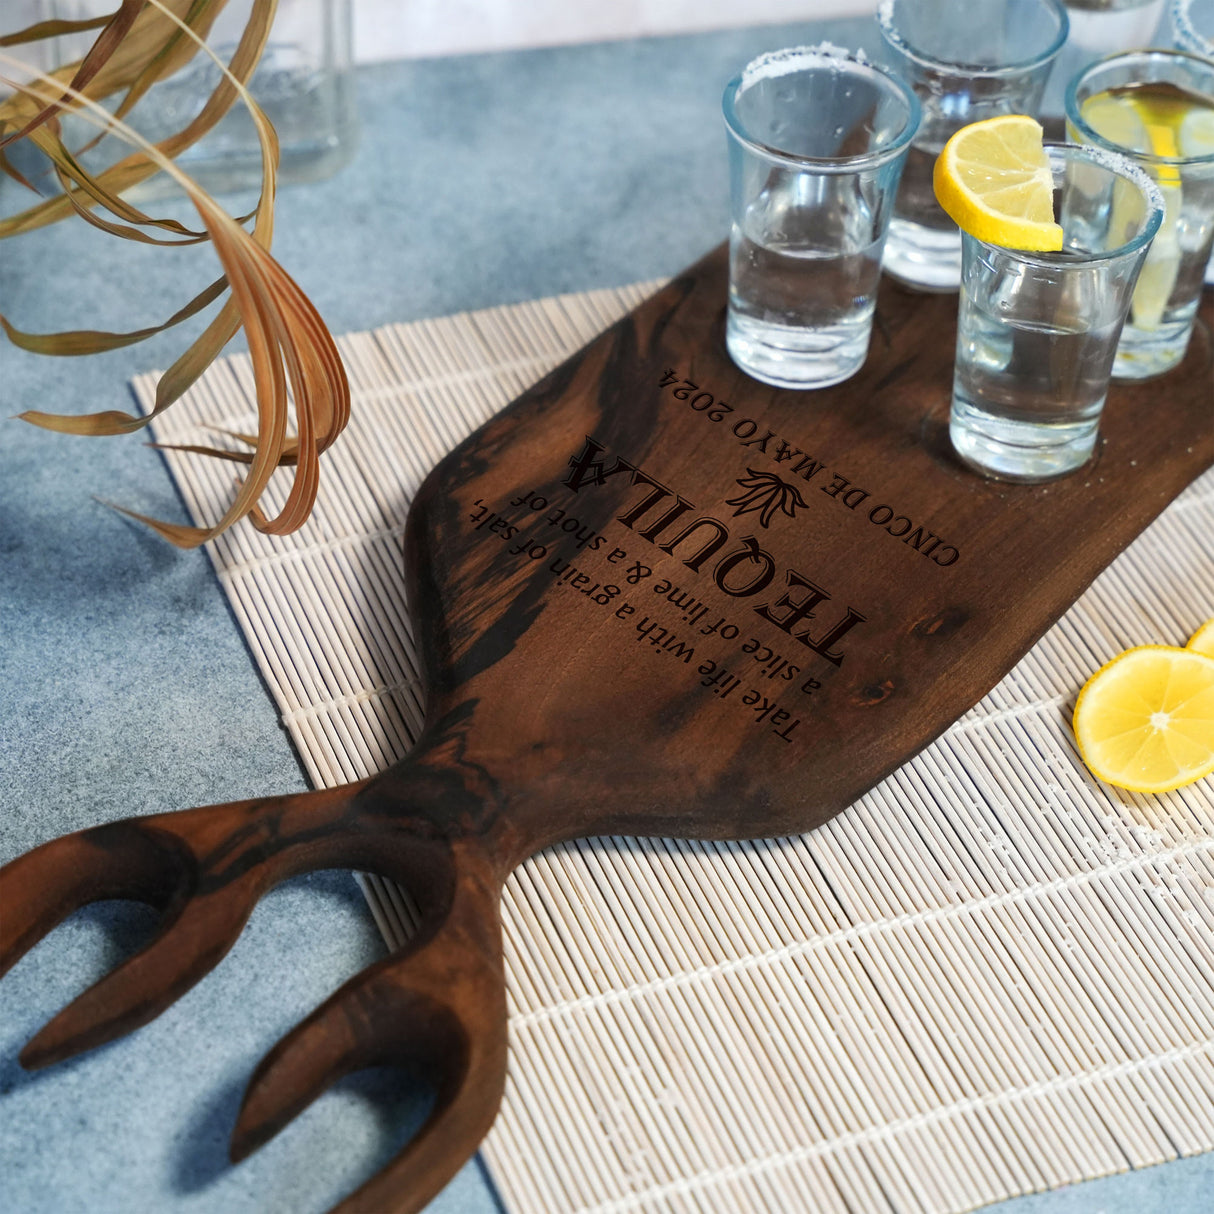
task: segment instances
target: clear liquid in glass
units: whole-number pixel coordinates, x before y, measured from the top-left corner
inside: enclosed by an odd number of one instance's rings
[[[735,227],[731,242],[730,306],[726,337],[731,356],[757,378],[781,387],[825,386],[848,378],[864,361],[868,347],[880,264],[880,241],[868,243],[853,252],[785,247],[755,242]]]
[[[1010,480],[1041,481],[1073,471],[1090,457],[1095,444],[1120,323],[1116,316],[1104,325],[1085,327],[1077,317],[1055,316],[1052,320],[1012,321],[975,303],[962,289],[950,437],[959,455],[991,475]]]

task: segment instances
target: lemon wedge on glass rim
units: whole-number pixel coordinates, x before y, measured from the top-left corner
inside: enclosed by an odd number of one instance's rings
[[[1133,791],[1156,794],[1182,787],[1214,771],[1214,658],[1194,649],[1151,645],[1129,649],[1100,668],[1080,690],[1073,716],[1073,727],[1081,758],[1099,780]]]
[[[990,244],[1027,251],[1052,252],[1062,249],[1063,233],[1053,215],[1053,182],[1040,124],[1026,115],[1001,115],[964,126],[947,141],[934,166],[933,187],[940,206],[963,231]]]

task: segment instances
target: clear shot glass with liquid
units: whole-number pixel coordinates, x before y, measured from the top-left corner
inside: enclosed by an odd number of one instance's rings
[[[1066,97],[1067,133],[1073,141],[1114,150],[1133,158],[1159,186],[1167,209],[1137,286],[1112,373],[1115,378],[1139,379],[1164,373],[1183,360],[1193,329],[1214,240],[1214,60],[1178,51],[1132,51],[1095,62],[1070,83]]]
[[[1165,0],[1065,0],[1070,26],[1067,41],[1054,63],[1042,105],[1042,113],[1054,116],[1062,116],[1065,89],[1070,80],[1093,61],[1110,54],[1157,44],[1157,32],[1162,23]]]
[[[1069,26],[1067,12],[1061,0],[883,0],[876,15],[888,62],[909,83],[920,99],[923,117],[911,148],[899,189],[885,251],[884,270],[903,284],[922,291],[948,292],[958,290],[961,268],[961,243],[958,229],[936,202],[932,182],[933,165],[948,139],[961,127],[986,118],[1015,113],[1036,116],[1053,61],[1065,43]]]
[[[1214,60],[1214,0],[1173,0],[1169,13],[1172,44],[1179,49]],[[1214,285],[1214,255],[1207,264],[1205,279],[1206,285]]]
[[[1180,49],[1214,60],[1214,0],[1173,0],[1169,12],[1173,43]]]
[[[899,175],[919,117],[919,104],[907,85],[860,54],[825,45],[784,49],[759,57],[725,87],[723,109],[729,145],[731,198],[730,268],[726,344],[734,363],[757,380],[785,388],[819,388],[847,379],[864,364],[870,337],[884,241]]]
[[[1118,342],[1139,272],[1164,216],[1164,198],[1145,172],[1127,158],[1103,150],[1069,145],[1046,145],[1065,242],[1059,253],[1031,253],[994,246],[963,233],[961,286],[950,429],[951,444],[964,462],[988,477],[1031,483],[1054,479],[1080,468],[1093,454]]]

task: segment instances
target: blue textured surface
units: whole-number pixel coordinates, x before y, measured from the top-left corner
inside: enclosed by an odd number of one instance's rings
[[[334,181],[282,192],[275,250],[337,332],[670,274],[692,261],[726,234],[726,174],[717,103],[723,81],[756,52],[812,37],[872,44],[867,21],[388,65],[361,73],[365,139],[357,159]],[[94,494],[167,518],[183,514],[161,459],[136,438],[82,441],[6,421],[0,451],[0,861],[51,837],[113,818],[304,788],[299,765],[204,555],[177,552],[92,500]],[[321,1212],[383,1163],[424,1115],[424,1098],[389,1075],[355,1076],[327,1094],[273,1142],[235,1169],[226,1164],[226,1141],[247,1075],[280,1035],[382,948],[350,877],[326,872],[292,882],[268,896],[220,968],[156,1021],[124,1040],[36,1076],[20,1071],[15,1054],[37,1027],[148,932],[146,912],[108,904],[78,914],[29,954],[0,985],[0,1210],[17,1214]],[[0,310],[31,330],[156,324],[214,272],[210,255],[121,246],[74,223],[0,246]],[[43,360],[0,344],[0,410],[130,408],[129,376],[170,362],[185,340],[174,335],[90,360]],[[996,1207],[1003,1214],[1208,1210],[1214,1174],[1209,1156]],[[431,1214],[493,1214],[499,1207],[475,1162],[432,1204]]]

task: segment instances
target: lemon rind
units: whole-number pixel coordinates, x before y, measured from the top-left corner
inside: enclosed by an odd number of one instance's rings
[[[1198,628],[1188,641],[1185,647],[1200,654],[1214,658],[1214,618],[1211,618]]]

